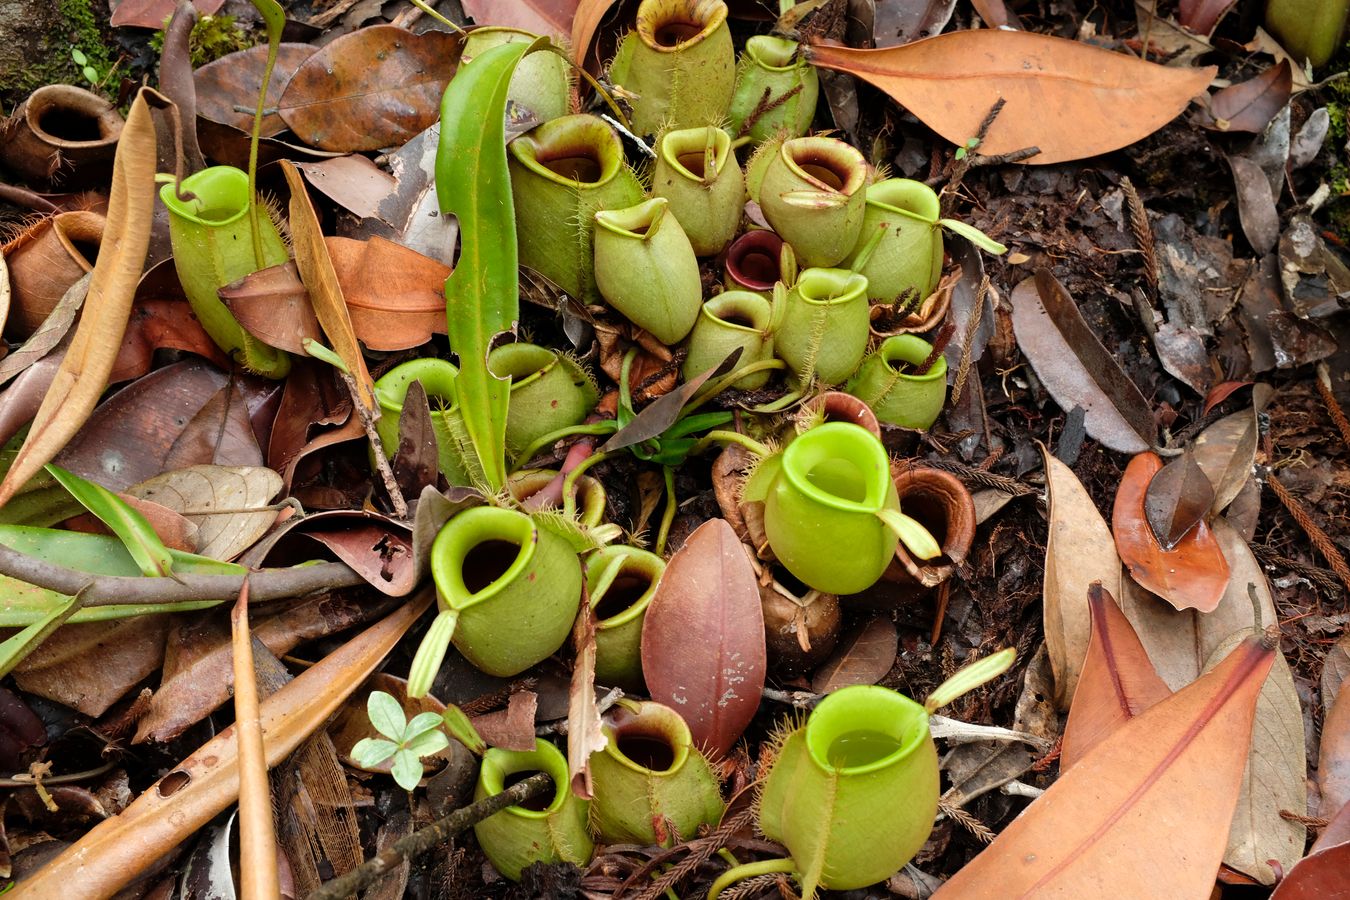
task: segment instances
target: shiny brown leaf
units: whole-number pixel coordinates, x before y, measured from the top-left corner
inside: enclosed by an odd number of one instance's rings
[[[1214,130],[1261,133],[1271,120],[1288,102],[1292,92],[1292,70],[1288,60],[1283,60],[1267,69],[1255,78],[1223,88],[1210,98],[1208,116],[1201,116],[1201,124]]]
[[[1213,486],[1195,461],[1193,454],[1188,450],[1170,461],[1149,481],[1145,497],[1145,512],[1148,523],[1155,537],[1164,550],[1172,550],[1182,537],[1207,516],[1214,499]]]
[[[244,329],[264,343],[297,355],[306,353],[303,342],[307,339],[322,341],[322,331],[295,263],[293,259],[283,264],[261,269],[223,287],[218,292],[219,297]]]
[[[441,263],[400,245],[379,237],[358,241],[340,237],[326,237],[325,241],[344,297],[356,336],[370,349],[384,351],[408,349],[428,342],[433,334],[445,334],[447,329],[444,283],[453,270]]]
[[[209,121],[230,126],[242,132],[250,132],[267,54],[266,43],[233,53],[197,68],[194,73],[198,116]],[[287,124],[275,110],[292,77],[302,63],[317,52],[315,46],[299,43],[281,43],[278,48],[277,60],[270,80],[264,106],[267,111],[262,120],[261,137],[271,137],[286,130]]]
[[[875,684],[890,671],[896,660],[898,645],[898,634],[893,622],[886,616],[875,616],[841,637],[833,653],[815,672],[810,685],[814,692],[824,694],[846,686]]]
[[[1293,867],[1271,896],[1271,900],[1337,900],[1350,896],[1350,804],[1345,804],[1328,825],[1307,856]]]

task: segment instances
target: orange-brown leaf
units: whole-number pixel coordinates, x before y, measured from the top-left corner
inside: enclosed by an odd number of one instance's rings
[[[1036,146],[1041,152],[1026,162],[1048,164],[1098,155],[1132,144],[1166,125],[1203,91],[1215,74],[1216,68],[1190,69],[1166,67],[1072,41],[1032,32],[983,29],[951,32],[889,49],[863,50],[823,44],[812,45],[809,58],[818,66],[848,72],[882,89],[943,137],[960,147],[977,135],[981,123],[999,98],[1007,102],[977,150],[983,154],[999,154]]]
[[[1130,720],[1169,696],[1171,691],[1158,675],[1135,631],[1109,592],[1097,582],[1090,587],[1088,599],[1092,629],[1086,657],[1065,728],[1060,758],[1061,773],[1067,771],[1091,750]]]
[[[579,65],[584,65],[588,50],[603,17],[617,0],[580,0],[572,23],[571,38],[573,59]]]
[[[935,895],[941,900],[1036,898],[1137,897],[1208,898],[1224,849],[1251,737],[1257,696],[1274,660],[1273,651],[1254,637],[1240,644],[1219,667],[1124,725],[1041,796],[979,856],[961,870]]]
[[[1113,510],[1112,527],[1117,550],[1132,577],[1142,586],[1159,596],[1178,609],[1192,608],[1205,613],[1213,611],[1218,605],[1228,585],[1230,570],[1222,550],[1208,524],[1202,519],[1169,551],[1161,547],[1147,521],[1145,510],[1147,488],[1154,475],[1163,467],[1157,454],[1146,452],[1132,458],[1125,471],[1118,489]]]
[[[452,271],[450,267],[401,245],[376,236],[366,241],[330,236],[325,241],[344,296],[356,336],[370,349],[384,351],[408,349],[424,343],[434,334],[445,334],[447,330],[444,282]]]

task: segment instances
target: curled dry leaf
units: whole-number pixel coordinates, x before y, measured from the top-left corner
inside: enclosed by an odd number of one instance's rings
[[[1120,593],[1121,565],[1110,530],[1086,490],[1071,469],[1042,446],[1041,451],[1045,467],[1048,498],[1048,526],[1043,591],[1043,617],[1046,645],[1054,677],[1056,706],[1062,711],[1068,709],[1078,683],[1090,641],[1091,629],[1088,595],[1089,586],[1096,582],[1114,596]]]
[[[301,63],[278,102],[281,118],[300,139],[323,150],[349,152],[366,151],[401,145],[436,121],[440,98],[455,70],[462,44],[462,36],[437,29],[418,34],[391,25],[362,28],[337,38]]]
[[[1209,512],[1217,514],[1230,504],[1250,477],[1259,435],[1257,412],[1256,408],[1248,408],[1226,416],[1207,428],[1193,441],[1192,452],[1196,463],[1212,484],[1215,493]]]
[[[433,334],[446,334],[447,326],[443,284],[453,270],[449,266],[381,237],[360,241],[339,237],[326,237],[325,241],[346,302],[352,325],[357,337],[370,349],[382,351],[402,350],[418,346],[430,340]]]
[[[898,634],[894,623],[886,616],[876,616],[842,636],[830,657],[817,669],[812,678],[811,689],[818,694],[825,694],[846,686],[875,684],[890,671],[896,660],[898,645]]]
[[[282,488],[282,479],[275,471],[262,467],[198,465],[163,473],[131,487],[128,492],[134,496],[160,504],[182,515],[197,526],[199,554],[216,559],[231,560],[250,546],[275,522],[278,511],[270,505]]]
[[[1172,692],[1158,675],[1135,631],[1111,595],[1095,582],[1089,592],[1092,632],[1086,657],[1065,728],[1060,758],[1061,774],[1085,757],[1090,750],[1136,716],[1170,696]]]
[[[937,896],[943,900],[971,898],[1096,897],[1106,884],[1119,897],[1208,897],[1224,850],[1229,821],[1235,808],[1250,739],[1258,693],[1273,661],[1273,651],[1254,638],[1235,649],[1217,669],[1124,725],[1049,788],[983,852],[948,881]]]
[[[1306,764],[1302,714],[1291,671],[1281,652],[1276,647],[1272,668],[1264,681],[1257,702],[1252,739],[1223,860],[1224,864],[1266,885],[1275,884],[1278,872],[1287,872],[1302,857],[1306,839],[1306,826],[1301,822],[1283,817],[1282,810],[1301,817],[1307,814]],[[1206,664],[1206,672],[1216,666],[1251,632],[1246,631],[1231,635],[1216,648]],[[1272,869],[1271,859],[1279,865]]]
[[[1027,162],[1046,164],[1094,156],[1127,146],[1163,127],[1209,84],[1217,68],[1181,69],[1161,66],[1078,42],[1025,31],[970,30],[948,33],[894,48],[864,50],[817,43],[810,47],[810,60],[817,66],[850,73],[878,87],[953,144],[960,146],[979,133],[980,124],[998,99],[1007,102],[978,149],[983,154],[999,154],[1034,147],[1041,151]]]
[[[757,581],[749,557],[725,519],[711,519],[696,529],[669,561],[645,616],[641,644],[642,671],[652,698],[673,708],[685,718],[696,743],[718,757],[731,749],[758,709],[766,671],[765,631]]]
[[[1154,445],[1157,427],[1147,402],[1113,355],[1106,350],[1081,315],[1072,296],[1046,269],[1039,269],[1034,277],[1023,280],[1011,294],[1013,324],[1018,345],[1047,389],[1061,408],[1068,412],[1076,406],[1084,408],[1086,432],[1108,447],[1123,452],[1138,453]]]
[[[79,884],[82,897],[109,897],[148,869],[237,799],[239,787],[238,753],[234,729],[227,729],[196,751],[117,816],[105,820],[32,875],[23,887],[29,896],[62,896],[72,884]],[[277,765],[318,729],[379,664],[432,601],[430,590],[348,641],[260,704],[260,716],[268,765]]]
[[[299,355],[305,354],[304,341],[308,339],[322,341],[322,331],[295,262],[290,260],[283,264],[258,270],[219,289],[218,295],[229,311],[246,331],[268,345]]]
[[[1135,581],[1179,609],[1193,608],[1201,612],[1211,612],[1217,607],[1229,583],[1229,566],[1207,522],[1200,521],[1170,550],[1163,549],[1146,520],[1145,507],[1147,486],[1163,465],[1156,454],[1149,452],[1136,455],[1127,466],[1118,489],[1113,510],[1112,525],[1117,552]]]
[[[506,709],[489,712],[473,718],[473,726],[488,745],[514,751],[532,751],[535,747],[535,724],[539,697],[534,691],[522,690],[510,694]]]
[[[595,692],[596,630],[597,619],[591,607],[588,593],[585,593],[582,605],[575,622],[572,635],[576,658],[569,687],[567,720],[568,728],[568,764],[571,789],[577,796],[588,799],[594,797],[590,765],[591,755],[607,747],[608,739],[603,730],[600,711],[596,701]]]
[[[1213,486],[1195,462],[1193,454],[1187,450],[1163,466],[1149,482],[1145,497],[1145,515],[1153,534],[1164,550],[1172,550],[1181,538],[1206,517],[1214,500]]]
[[[600,24],[605,15],[614,4],[616,0],[579,0],[571,25],[570,35],[573,61],[580,66],[584,66],[590,49],[591,43]]]

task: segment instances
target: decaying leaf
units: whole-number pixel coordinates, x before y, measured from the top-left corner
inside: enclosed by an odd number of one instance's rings
[[[1248,408],[1229,415],[1210,426],[1194,440],[1192,450],[1197,465],[1209,479],[1214,489],[1214,496],[1210,512],[1219,513],[1229,505],[1250,477],[1259,435],[1256,408]]]
[[[1350,803],[1337,813],[1310,850],[1309,854],[1295,866],[1279,884],[1270,900],[1327,900],[1344,897],[1350,894]]]
[[[452,272],[450,267],[405,247],[377,236],[363,242],[335,236],[325,239],[356,335],[370,349],[384,351],[407,349],[428,342],[433,334],[446,334],[447,326],[443,284]]]
[[[696,744],[719,756],[729,751],[758,710],[767,665],[763,616],[755,573],[745,550],[725,520],[711,519],[696,529],[669,561],[645,616],[641,644],[642,672],[653,699],[672,707],[685,718]]]
[[[573,61],[580,66],[584,66],[596,31],[605,15],[614,4],[616,0],[579,0],[576,6],[576,11],[572,21],[570,33]]]
[[[538,706],[538,695],[533,691],[524,690],[511,693],[505,710],[496,710],[473,718],[472,725],[488,745],[514,751],[532,751],[535,747],[535,725]]]
[[[1163,466],[1157,454],[1149,452],[1136,455],[1127,466],[1118,489],[1113,510],[1112,526],[1117,552],[1134,580],[1179,609],[1194,608],[1201,612],[1210,612],[1217,606],[1229,582],[1229,566],[1208,525],[1202,519],[1169,550],[1163,549],[1146,520],[1145,503],[1148,484]]]
[[[1185,534],[1204,519],[1210,510],[1214,499],[1213,485],[1196,463],[1192,453],[1187,451],[1174,458],[1160,469],[1149,482],[1145,497],[1145,514],[1152,533],[1164,550],[1172,550]]]
[[[589,596],[585,596],[573,629],[573,641],[576,657],[568,694],[568,765],[572,792],[581,798],[593,798],[593,787],[589,762],[593,753],[603,750],[608,745],[608,739],[603,730],[600,712],[595,698],[596,617],[591,607]]]
[[[476,0],[466,0],[463,4],[464,10],[478,25],[512,27],[538,34],[544,34],[559,38],[567,38],[579,5],[578,0]]]
[[[230,560],[254,543],[276,520],[277,510],[269,505],[283,487],[281,477],[273,470],[262,467],[199,465],[167,472],[137,484],[128,490],[132,495],[156,502],[178,512],[198,526],[198,553],[217,559]]]
[[[1106,350],[1081,315],[1072,297],[1047,269],[1039,269],[1034,277],[1023,280],[1012,292],[1012,319],[1018,345],[1053,398],[1067,412],[1078,406],[1084,408],[1086,432],[1114,451],[1136,453],[1148,449],[1156,441],[1156,425],[1147,402],[1113,355]]]
[[[1206,127],[1221,131],[1261,132],[1289,100],[1292,90],[1292,68],[1287,60],[1283,60],[1250,80],[1229,86],[1217,92],[1210,98],[1208,116],[1201,118],[1201,123]]]
[[[1323,722],[1318,760],[1317,781],[1321,796],[1319,814],[1325,817],[1330,816],[1350,804],[1350,693],[1341,690],[1335,702],[1329,705]]]
[[[395,179],[363,155],[352,154],[321,161],[296,164],[315,188],[340,206],[360,217],[376,216],[380,203],[395,189]]]
[[[1111,595],[1097,583],[1090,588],[1089,605],[1092,615],[1092,634],[1086,657],[1065,728],[1060,758],[1060,773],[1068,771],[1091,750],[1130,720],[1168,697],[1172,693],[1158,675],[1135,631]]]
[[[853,74],[880,88],[935,131],[959,147],[978,134],[981,122],[1000,98],[1007,103],[978,149],[980,153],[999,154],[1034,147],[1041,151],[1027,162],[1046,164],[1094,156],[1129,145],[1163,127],[1209,84],[1217,68],[1177,69],[1144,62],[1124,54],[1105,51],[1086,44],[1028,31],[981,30],[956,31],[893,48],[866,50],[817,43],[811,46],[809,57],[815,65]]]
[[[248,49],[235,52],[195,69],[193,75],[196,92],[198,117],[248,133],[252,127],[254,110],[268,53],[267,44],[262,44]],[[261,138],[272,137],[286,130],[287,124],[276,111],[277,105],[291,78],[302,63],[318,51],[312,44],[283,43],[278,46],[277,59],[269,83],[260,133]]]
[[[875,684],[888,673],[895,663],[898,646],[898,634],[894,623],[886,616],[875,616],[843,635],[829,658],[817,668],[812,677],[811,688],[817,694],[825,694],[843,687],[860,684]]]
[[[15,682],[21,689],[69,706],[90,717],[100,716],[131,688],[160,668],[164,658],[164,639],[170,625],[169,617],[151,615],[116,621],[66,625],[51,636],[24,659],[14,671]]]
[[[1091,629],[1088,595],[1090,585],[1098,581],[1104,590],[1116,597],[1120,593],[1121,565],[1110,530],[1080,481],[1071,470],[1042,446],[1048,497],[1048,527],[1043,592],[1043,615],[1046,644],[1054,676],[1056,705],[1061,711],[1068,709],[1078,683],[1090,640]]]
[[[290,260],[283,264],[258,270],[221,288],[217,294],[243,329],[267,345],[297,354],[306,354],[304,340],[309,339],[322,341],[322,331],[295,262]]]
[[[1243,642],[1218,668],[1129,722],[1053,784],[983,852],[948,881],[937,895],[942,900],[1100,896],[1106,890],[1124,897],[1208,897],[1225,847],[1229,821],[1236,804],[1259,692],[1272,663],[1274,652],[1255,638]]]

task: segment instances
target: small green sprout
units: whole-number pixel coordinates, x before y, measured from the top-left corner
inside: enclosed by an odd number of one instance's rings
[[[972,152],[980,145],[981,141],[979,138],[971,138],[966,141],[965,145],[957,149],[955,153],[955,159],[960,160],[965,159],[968,154]]]
[[[95,68],[91,65],[87,56],[82,50],[77,47],[71,47],[71,57],[77,66],[79,66],[84,77],[95,90],[100,87],[100,79],[99,74]]]
[[[409,722],[401,705],[391,694],[375,690],[368,696],[367,709],[370,721],[375,730],[389,739],[365,738],[355,744],[351,752],[352,757],[363,767],[374,767],[384,763],[392,758],[391,773],[400,787],[410,792],[418,785],[424,770],[421,758],[437,753],[449,745],[449,739],[441,729],[443,721],[440,715],[430,712],[420,713]]]

